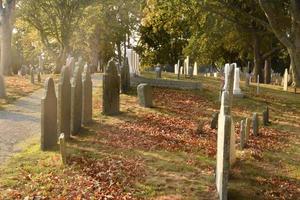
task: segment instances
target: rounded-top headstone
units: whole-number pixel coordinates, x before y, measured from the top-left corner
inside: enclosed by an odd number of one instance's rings
[[[118,74],[117,68],[115,63],[112,58],[108,63],[108,65],[106,71],[107,74],[113,75],[117,76]]]

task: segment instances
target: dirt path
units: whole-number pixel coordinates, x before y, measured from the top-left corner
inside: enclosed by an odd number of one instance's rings
[[[44,89],[39,89],[29,96],[21,98],[13,104],[8,106],[4,111],[0,111],[0,165],[11,156],[15,153],[22,150],[18,144],[22,143],[27,139],[36,136],[40,136],[40,123],[41,115],[40,117],[41,103],[41,99],[44,94]],[[101,80],[101,76],[97,75],[93,77],[94,87],[99,87]]]

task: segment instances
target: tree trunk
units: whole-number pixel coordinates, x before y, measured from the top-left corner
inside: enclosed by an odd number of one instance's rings
[[[56,66],[54,72],[56,74],[60,74],[62,68],[66,61],[67,56],[68,52],[66,48],[62,47],[60,51],[59,55],[56,61]]]
[[[2,2],[1,0],[0,11],[0,25],[1,45],[1,60],[0,62],[1,74],[8,76],[12,75],[12,48],[11,46],[12,34],[13,16],[15,8],[15,0],[13,0],[8,3],[7,3],[6,7],[3,7]]]
[[[121,42],[117,42],[116,45],[117,46],[118,58],[119,65],[118,66],[118,70],[120,73],[120,67],[122,64],[122,55],[121,46]]]
[[[258,74],[259,76],[260,83],[264,83],[264,78],[262,69],[263,61],[260,50],[260,42],[258,36],[259,35],[253,34],[253,41],[254,59],[254,79],[257,83],[257,78]]]
[[[300,52],[300,47],[298,48],[292,49],[288,49],[289,54],[291,62],[290,73],[292,76],[293,82],[293,86],[299,86],[300,84]]]

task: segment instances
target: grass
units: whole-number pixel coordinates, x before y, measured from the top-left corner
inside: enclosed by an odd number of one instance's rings
[[[85,191],[89,193],[80,194],[79,198],[96,197],[96,190],[86,185],[100,185],[103,195],[131,199],[216,199],[214,183],[215,155],[215,131],[208,128],[209,121],[213,112],[219,111],[218,93],[219,85],[219,79],[198,77],[192,81],[201,81],[205,87],[203,91],[193,91],[171,90],[155,88],[154,93],[155,108],[141,108],[138,104],[135,90],[131,91],[129,95],[121,95],[121,116],[102,116],[101,111],[101,88],[94,90],[94,123],[84,128],[80,136],[74,137],[68,144],[69,166],[62,166],[58,152],[40,152],[37,138],[32,140],[24,151],[16,155],[0,168],[2,172],[0,176],[0,198],[13,197],[21,199],[27,196],[39,196],[53,198],[63,197],[67,199],[78,197],[80,191]],[[232,116],[236,123],[246,117],[251,118],[253,112],[261,113],[269,105],[272,124],[267,127],[261,126],[261,137],[255,138],[251,135],[247,148],[242,151],[237,148],[237,162],[230,173],[229,192],[229,199],[296,199],[300,193],[300,130],[300,95],[281,91],[281,87],[261,85],[261,94],[257,96],[255,86],[246,89],[242,82],[242,89],[247,98],[234,100]],[[200,136],[195,132],[201,120],[205,123],[205,134]],[[168,78],[174,78],[173,74],[162,74]],[[110,181],[113,186],[106,186]],[[147,72],[146,76],[154,76]],[[104,162],[104,166],[96,167]],[[112,192],[109,188],[116,188]],[[237,143],[240,138],[237,134]],[[239,125],[236,124],[237,133]],[[102,174],[99,180],[98,174]]]

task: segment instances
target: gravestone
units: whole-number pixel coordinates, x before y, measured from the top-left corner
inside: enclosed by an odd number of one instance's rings
[[[257,77],[257,85],[256,94],[259,95],[260,91],[260,78],[258,74]]]
[[[178,72],[178,67],[179,69],[178,64],[175,64],[174,69],[174,74],[176,74],[177,76]]]
[[[211,129],[217,129],[218,121],[219,112],[215,112],[217,113],[213,113],[212,118],[211,125]]]
[[[82,76],[80,67],[79,66],[75,68],[74,75],[71,88],[71,134],[74,135],[78,134],[81,128],[82,120]]]
[[[190,79],[193,75],[193,71],[194,71],[193,67],[189,66],[191,67],[188,67],[188,77],[190,77]]]
[[[156,66],[155,69],[156,77],[157,79],[161,78],[162,70],[160,65],[158,64],[157,68]]]
[[[193,72],[193,76],[197,76],[198,74],[198,66],[196,61],[194,64]]]
[[[30,70],[30,79],[32,84],[35,84],[34,71],[34,70],[32,67]]]
[[[228,190],[228,186],[229,172],[231,164],[231,139],[233,127],[232,128],[233,123],[232,118],[230,114],[230,100],[229,93],[228,91],[224,91],[222,95],[222,100],[220,113],[218,121],[217,155],[216,176],[216,186],[218,195],[220,200],[227,200]]]
[[[270,122],[269,121],[269,108],[267,107],[265,111],[263,113],[263,122],[264,126],[268,126]]]
[[[65,139],[69,141],[71,133],[70,129],[71,123],[70,124],[71,116],[71,92],[70,73],[70,69],[66,66],[64,66],[61,71],[60,81],[58,85],[58,129],[59,133],[64,133]]]
[[[70,73],[70,76],[73,77],[75,69],[75,58],[73,57],[68,57],[67,62],[66,60],[66,65],[69,69]]]
[[[106,115],[116,115],[120,113],[120,79],[118,75],[116,66],[113,60],[109,60],[107,68],[105,73],[103,76],[103,102],[102,100],[103,106],[103,114]]]
[[[246,118],[245,125],[245,143],[247,143],[249,139],[250,131],[250,119],[248,118]]]
[[[180,68],[180,73],[181,75],[185,72],[183,71],[184,67],[182,65]]]
[[[242,92],[241,93],[240,84],[240,68],[236,67],[235,66],[234,77],[234,82],[233,91],[233,95],[236,97],[242,98],[244,96]]]
[[[66,165],[67,164],[66,147],[66,141],[65,141],[66,139],[64,133],[61,133],[59,137],[59,142],[60,150],[61,158],[63,165]]]
[[[129,69],[128,58],[126,58],[125,61],[124,65],[121,70],[121,93],[125,94],[129,92],[130,88],[130,74]]]
[[[82,98],[83,100],[82,105],[83,103],[82,114],[82,122],[84,125],[88,125],[92,120],[92,102],[93,96],[92,91],[93,85],[89,68],[87,67],[89,66],[85,66],[83,76],[82,84],[83,94]]]
[[[246,73],[245,82],[245,86],[248,87],[250,86],[250,74],[248,73]]]
[[[283,89],[284,91],[288,91],[288,81],[289,73],[288,75],[288,70],[286,67],[283,79]]]
[[[259,134],[259,120],[258,115],[259,114],[255,113],[254,112],[252,120],[252,124],[253,132],[254,136],[258,136]]]
[[[57,100],[55,92],[55,87],[54,82],[52,78],[47,78],[45,84],[45,96],[42,98],[41,103],[41,149],[44,151],[52,149],[57,146],[58,135],[57,134]]]
[[[38,72],[37,77],[38,83],[41,83],[41,72]]]
[[[246,135],[245,130],[246,132],[245,122],[246,121],[242,120],[240,126],[240,146],[242,150],[244,149],[245,145],[245,137]]]
[[[0,98],[6,98],[6,89],[4,77],[1,75],[0,76]]]
[[[153,100],[152,87],[150,85],[146,84],[140,84],[139,86],[138,84],[137,91],[139,102],[139,103],[141,106],[150,108],[153,107]]]

